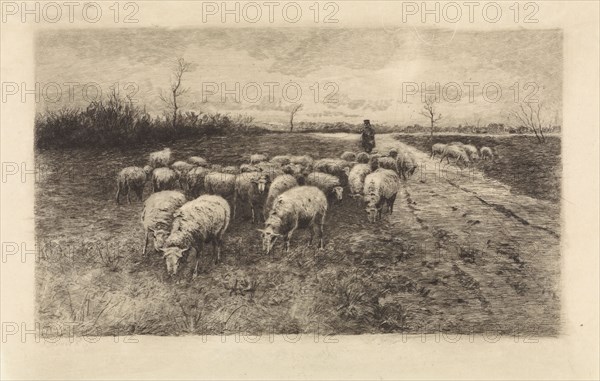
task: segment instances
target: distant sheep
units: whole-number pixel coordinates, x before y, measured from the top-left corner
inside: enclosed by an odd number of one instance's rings
[[[241,164],[239,169],[240,171],[240,173],[255,172],[261,171],[259,170],[261,169],[257,166],[253,164]]]
[[[303,228],[310,229],[311,235],[309,245],[311,244],[316,230],[318,235],[320,248],[324,248],[323,235],[323,228],[328,206],[327,199],[324,193],[316,187],[310,186],[299,186],[286,191],[275,200],[271,211],[263,229],[258,229],[262,235],[262,246],[266,254],[270,253],[278,237],[283,237],[285,250],[289,251],[291,237],[295,230],[299,228]]]
[[[343,198],[343,188],[341,185],[340,179],[335,176],[328,174],[320,172],[311,172],[306,178],[306,185],[315,186],[325,193],[327,196],[331,196],[339,202],[341,202]]]
[[[356,154],[353,152],[347,151],[343,153],[342,154],[340,157],[342,160],[349,161],[351,162],[356,160]]]
[[[213,171],[218,172],[222,170],[223,169],[223,165],[219,164],[212,164],[208,166],[212,172]]]
[[[190,170],[197,167],[195,165],[182,161],[177,161],[171,165],[171,169],[172,169],[176,172],[182,189],[186,189],[187,187],[187,175]]]
[[[297,179],[293,175],[285,174],[276,177],[272,182],[269,187],[268,194],[264,205],[263,212],[266,221],[267,216],[271,210],[274,201],[279,195],[288,190],[299,185]]]
[[[274,178],[280,175],[284,174],[284,172],[280,166],[279,165],[267,162],[262,162],[255,165],[258,167],[260,172],[261,171],[266,174],[268,174],[270,178]]]
[[[431,157],[432,159],[438,156],[442,157],[447,146],[446,144],[439,143],[435,143],[437,144],[432,145],[431,152]]]
[[[178,191],[163,191],[152,194],[145,202],[143,211],[141,217],[141,221],[145,234],[145,240],[142,255],[146,254],[150,234],[152,234],[155,250],[158,252],[163,245],[171,230],[175,211],[181,207],[186,201],[185,195]]]
[[[258,163],[267,161],[268,159],[267,155],[263,154],[252,154],[250,157],[250,164],[256,164]]]
[[[381,219],[382,211],[384,204],[387,205],[389,212],[393,214],[393,207],[400,184],[400,180],[396,172],[385,169],[380,169],[366,176],[363,191],[364,199],[367,204],[366,210],[368,214],[368,218],[370,222],[375,222],[379,219]]]
[[[220,261],[223,236],[230,222],[230,207],[226,200],[218,196],[204,195],[186,203],[175,212],[172,229],[161,250],[164,254],[168,274],[172,276],[176,275],[182,258],[186,257],[187,262],[193,255],[195,262],[193,276],[197,276],[199,260],[204,244],[212,243],[215,263]]]
[[[365,152],[360,152],[360,153],[356,155],[356,161],[361,164],[366,164],[369,162],[370,158],[369,154]]]
[[[234,195],[235,189],[235,185],[236,175],[219,172],[210,172],[205,176],[204,183],[204,187],[205,191],[209,194],[214,194],[219,195],[223,197],[229,197]]]
[[[171,156],[172,154],[170,148],[166,148],[162,150],[150,153],[149,158],[149,165],[155,168],[162,167],[166,167],[170,164],[171,160]]]
[[[143,195],[143,190],[146,182],[150,177],[152,173],[152,167],[146,165],[144,168],[136,167],[126,167],[119,172],[117,176],[117,184],[116,201],[118,205],[120,202],[120,195],[124,192],[127,196],[128,203],[131,203],[130,196],[131,191],[135,192],[141,202]]]
[[[479,154],[478,150],[475,146],[466,144],[462,146],[462,148],[466,153],[471,161],[475,161],[479,159]]]
[[[269,162],[276,165],[283,166],[289,164],[290,164],[291,161],[290,156],[284,155],[281,155],[271,158]]]
[[[356,164],[352,169],[349,174],[348,183],[351,197],[357,197],[361,195],[363,190],[364,185],[364,181],[367,175],[371,172],[371,167],[367,164]]]
[[[397,172],[405,181],[412,176],[416,170],[418,166],[415,157],[411,153],[407,152],[401,152],[397,158],[396,163]]]
[[[208,167],[208,161],[205,159],[201,157],[197,156],[192,156],[187,159],[188,162],[195,165],[203,167]]]
[[[250,207],[253,224],[256,220],[256,213],[262,205],[264,200],[267,196],[268,189],[270,182],[269,175],[258,172],[249,172],[238,175],[235,180],[235,187],[233,203],[233,219],[236,215],[237,205],[239,201],[248,203]]]
[[[482,160],[493,160],[494,158],[493,152],[491,148],[489,147],[482,147],[480,151]]]
[[[196,197],[200,196],[204,189],[204,182],[206,175],[211,171],[208,169],[200,166],[192,169],[187,173],[187,182],[186,180],[188,190],[192,196]]]
[[[463,147],[464,145],[464,143],[455,141],[456,142],[451,142],[447,144],[451,146],[456,146]]]
[[[169,168],[165,167],[157,168],[152,172],[152,191],[156,192],[175,189],[179,183],[179,179],[177,173],[173,170]]]
[[[469,164],[469,158],[465,151],[461,147],[457,146],[447,146],[444,151],[444,152],[440,161],[441,163],[445,158],[449,164],[449,161],[450,158],[454,159],[454,163],[458,165],[462,164],[467,165]]]

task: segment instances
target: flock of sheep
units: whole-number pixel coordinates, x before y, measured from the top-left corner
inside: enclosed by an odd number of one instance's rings
[[[493,160],[494,156],[490,147],[483,147],[479,150],[474,145],[466,144],[459,142],[452,142],[447,144],[437,143],[432,146],[431,153],[431,158],[434,158],[439,155],[441,158],[440,162],[446,159],[448,163],[452,158],[456,165],[468,165],[471,163],[480,159],[485,160]]]
[[[224,167],[197,156],[190,157],[185,161],[173,161],[171,149],[150,153],[148,165],[144,167],[126,167],[117,176],[117,204],[125,194],[129,203],[132,192],[141,200],[146,181],[151,181],[152,195],[145,201],[141,219],[145,231],[144,256],[151,237],[156,251],[163,253],[169,275],[176,275],[182,259],[195,258],[194,276],[198,275],[198,261],[206,244],[212,244],[215,262],[219,262],[224,234],[239,207],[249,207],[253,224],[260,218],[264,220],[264,228],[260,229],[263,251],[269,255],[278,238],[282,238],[285,249],[289,250],[291,236],[298,229],[310,229],[310,246],[316,233],[319,247],[323,247],[323,229],[328,209],[341,201],[345,190],[364,205],[370,222],[379,220],[385,207],[391,214],[401,180],[411,178],[418,166],[413,154],[400,149],[391,149],[387,155],[345,152],[340,157],[315,160],[309,156],[277,156],[270,158],[263,154],[252,154],[244,165]],[[467,162],[477,154],[469,145],[455,144],[443,145],[435,144],[431,155],[440,154],[443,158],[454,157]],[[492,153],[485,146],[480,152],[485,158]]]

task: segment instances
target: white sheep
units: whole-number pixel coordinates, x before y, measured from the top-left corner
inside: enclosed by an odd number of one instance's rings
[[[195,197],[200,196],[204,189],[204,182],[206,175],[211,172],[206,168],[198,166],[190,170],[187,174],[187,186],[189,193]]]
[[[149,165],[155,168],[162,167],[166,167],[170,164],[171,160],[171,156],[172,154],[170,148],[166,148],[162,150],[150,153],[149,156]]]
[[[192,156],[187,159],[187,161],[190,163],[197,166],[208,167],[208,161],[205,159],[201,157],[197,156]]]
[[[388,157],[381,157],[377,160],[378,168],[389,169],[398,172],[397,165],[397,161],[395,158],[387,156]]]
[[[128,203],[131,203],[130,196],[131,191],[135,192],[141,202],[143,195],[143,190],[146,182],[150,177],[152,173],[152,167],[146,166],[143,168],[133,166],[131,167],[126,167],[119,172],[117,176],[117,184],[116,201],[118,205],[120,202],[120,196],[122,192],[126,192]]]
[[[316,162],[313,167],[313,171],[321,172],[333,175],[338,177],[344,186],[347,182],[348,177],[350,169],[353,164],[341,159],[337,159],[325,158],[326,159],[321,159]]]
[[[235,219],[238,201],[247,202],[250,207],[253,224],[256,220],[255,215],[262,202],[266,197],[270,183],[270,179],[268,175],[260,172],[250,172],[237,175],[235,181],[235,187],[233,203],[233,218]]]
[[[152,191],[155,192],[166,190],[171,190],[176,188],[179,181],[177,173],[173,170],[169,168],[165,167],[161,167],[153,170],[152,175]]]
[[[294,187],[298,186],[298,182],[296,178],[292,175],[286,174],[282,174],[284,175],[277,176],[271,183],[269,187],[268,194],[264,206],[263,212],[265,219],[271,210],[274,201],[279,195],[288,190]]]
[[[365,152],[360,152],[356,157],[356,162],[360,163],[361,164],[366,164],[369,162],[370,158],[369,154]]]
[[[220,172],[224,173],[233,174],[235,175],[241,172],[239,170],[236,166],[226,166],[221,169]]]
[[[196,166],[187,162],[181,161],[176,161],[171,165],[171,169],[172,169],[176,172],[182,189],[186,189],[187,187],[187,175],[189,171],[196,167]]]
[[[262,246],[266,254],[270,253],[278,237],[282,236],[284,241],[285,250],[289,252],[290,240],[295,230],[299,228],[305,228],[310,229],[310,246],[312,243],[315,231],[318,233],[319,243],[320,248],[324,248],[323,235],[323,228],[328,206],[327,199],[324,193],[316,187],[310,186],[299,186],[288,190],[277,197],[263,229],[258,229],[262,235]]]
[[[268,160],[268,156],[264,154],[252,154],[250,157],[250,164],[255,164],[266,161]]]
[[[283,166],[289,164],[290,164],[290,156],[286,155],[280,155],[272,158],[271,158],[269,162],[276,165]]]
[[[239,169],[240,171],[240,173],[252,172],[256,172],[260,171],[260,168],[258,166],[251,164],[241,164]]]
[[[349,161],[351,162],[356,160],[356,155],[355,153],[350,151],[346,151],[340,155],[340,157],[342,160]]]
[[[432,160],[436,155],[443,156],[445,150],[447,146],[446,144],[438,143],[434,144],[433,143],[431,150],[431,156]]]
[[[348,184],[349,186],[351,197],[359,197],[362,193],[364,185],[364,181],[367,175],[371,172],[371,167],[367,164],[356,164],[352,169],[349,174]]]
[[[152,194],[145,202],[143,211],[141,217],[141,221],[145,234],[144,248],[142,253],[143,257],[146,253],[150,234],[152,234],[154,243],[155,250],[158,251],[163,245],[171,230],[173,219],[173,215],[186,201],[185,195],[178,191],[163,191]]]
[[[484,160],[493,160],[494,157],[492,149],[489,147],[482,147],[480,150],[481,154],[481,158]]]
[[[450,158],[454,159],[454,163],[458,165],[462,164],[467,165],[469,164],[469,158],[467,154],[461,147],[457,146],[450,146],[450,145],[445,148],[440,161],[441,163],[445,158],[449,164],[449,161]]]
[[[387,205],[389,212],[393,214],[393,207],[400,184],[400,180],[395,171],[384,169],[379,169],[374,172],[366,176],[363,191],[364,199],[367,204],[366,210],[368,214],[368,218],[370,222],[374,222],[381,218],[383,206]]]
[[[396,164],[397,172],[405,181],[412,176],[416,170],[418,166],[415,157],[411,153],[402,151],[398,156],[396,160]]]
[[[210,172],[205,176],[204,181],[204,190],[209,194],[214,194],[219,195],[223,197],[229,197],[234,195],[235,189],[235,185],[236,175],[226,173],[218,172]]]
[[[312,157],[308,155],[299,155],[295,156],[290,156],[290,163],[293,164],[297,164],[301,165],[305,168],[303,169],[312,170],[313,165],[314,161]]]
[[[340,179],[338,177],[328,174],[320,172],[312,172],[306,176],[306,185],[315,186],[325,193],[327,196],[331,196],[339,202],[341,202],[343,198],[343,188],[341,185]]]
[[[182,258],[188,258],[195,257],[195,263],[193,277],[197,275],[201,252],[205,244],[212,243],[215,263],[220,262],[223,236],[230,222],[230,207],[226,200],[219,196],[204,195],[186,203],[175,212],[171,231],[160,251],[164,253],[168,274],[172,276],[176,275]]]

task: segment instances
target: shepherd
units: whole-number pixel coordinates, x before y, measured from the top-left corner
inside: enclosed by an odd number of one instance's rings
[[[370,123],[370,120],[364,120],[364,127],[361,133],[361,142],[363,150],[368,153],[372,153],[371,152],[375,146],[375,132],[373,128]]]

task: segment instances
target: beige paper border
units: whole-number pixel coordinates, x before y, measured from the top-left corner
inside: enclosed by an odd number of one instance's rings
[[[314,342],[313,337],[303,338],[297,343],[286,342],[282,336],[275,336],[273,342],[237,343],[229,336],[224,344],[219,337],[209,338],[206,343],[199,337],[137,337],[138,343],[116,343],[109,337],[92,344],[84,342],[35,343],[31,334],[24,342],[8,339],[1,347],[2,379],[125,379],[201,379],[300,379],[309,378],[332,379],[490,379],[598,379],[598,271],[599,267],[598,238],[599,60],[599,7],[596,1],[584,2],[540,2],[540,22],[535,28],[560,28],[564,29],[563,191],[562,266],[563,333],[559,339],[541,339],[536,343],[516,343],[509,337],[492,344],[477,335],[471,343],[465,336],[458,343],[438,342],[431,335],[424,344],[419,337],[409,337],[405,343],[400,335],[371,335],[337,337],[338,343]],[[27,25],[1,23],[1,81],[33,83],[33,30],[40,27],[73,27],[68,25]],[[13,262],[1,263],[1,322],[33,323],[33,262]],[[10,102],[1,104],[1,162],[33,163],[32,128],[35,107],[33,103]],[[33,242],[33,182],[30,175],[24,183],[11,181],[2,184],[2,242]],[[199,25],[199,16],[191,2],[149,2],[140,2],[140,23],[131,27],[156,26]],[[381,15],[391,2],[337,1],[342,12],[339,26],[377,26],[381,24]],[[515,28],[514,24],[504,22],[497,24],[461,24],[460,28],[496,30],[502,28]],[[75,22],[72,26],[115,27],[110,22],[91,25]],[[315,25],[309,22],[286,27]]]

